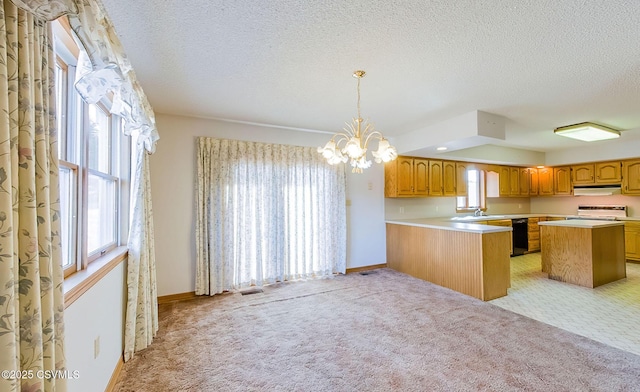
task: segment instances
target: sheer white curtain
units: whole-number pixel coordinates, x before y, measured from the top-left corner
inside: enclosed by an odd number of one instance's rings
[[[197,260],[196,281],[196,295],[211,295],[228,290],[292,279],[325,276],[346,271],[346,224],[345,173],[343,165],[333,166],[327,164],[314,148],[200,137],[198,141],[196,206],[197,210],[196,233]]]

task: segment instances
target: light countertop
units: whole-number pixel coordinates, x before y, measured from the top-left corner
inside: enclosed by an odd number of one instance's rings
[[[569,220],[547,221],[539,222],[539,225],[544,226],[558,226],[580,228],[597,228],[615,226],[620,226],[625,224],[621,221],[613,221],[591,220],[575,219],[577,220]]]
[[[422,227],[446,230],[477,233],[483,234],[486,233],[505,232],[512,231],[512,227],[500,226],[492,226],[484,224],[479,224],[470,222],[452,221],[447,218],[424,218],[420,219],[409,219],[387,220],[386,223],[393,224]],[[488,217],[482,217],[486,219],[479,219],[486,221]]]

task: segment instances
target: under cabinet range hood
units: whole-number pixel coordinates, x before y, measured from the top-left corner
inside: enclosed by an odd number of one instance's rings
[[[605,186],[601,185],[592,185],[590,186],[574,186],[573,193],[574,196],[601,196],[614,195],[621,194],[621,185],[609,185]]]

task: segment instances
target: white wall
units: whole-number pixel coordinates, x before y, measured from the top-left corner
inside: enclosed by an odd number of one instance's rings
[[[68,380],[68,392],[104,391],[118,362],[122,358],[123,348],[123,332],[125,305],[125,268],[126,262],[122,262],[73,303],[65,309],[65,353],[68,371],[79,371],[79,378]],[[99,337],[99,355],[94,359],[94,340]]]
[[[456,215],[456,197],[427,197],[423,198],[385,198],[385,219],[407,219],[420,218],[443,217],[451,217]],[[530,203],[529,198],[487,198],[487,214],[528,214],[530,211]],[[467,211],[464,215],[470,215]]]
[[[531,213],[571,214],[576,214],[579,205],[627,205],[627,215],[633,217],[640,217],[640,196],[613,195],[611,196],[567,196],[563,197],[559,196],[551,197],[537,197],[531,198]]]
[[[194,208],[196,137],[202,136],[316,147],[326,143],[331,136],[324,133],[307,132],[206,119],[157,114],[156,119],[160,137],[155,154],[151,155],[150,166],[153,204],[158,291],[159,296],[195,291],[195,229]],[[348,169],[347,182],[347,198],[352,203],[348,209],[348,243],[347,268],[386,263],[383,185],[383,168],[375,164],[362,174],[351,174]]]
[[[585,143],[585,145],[579,148],[567,149],[547,152],[545,155],[545,165],[554,166],[579,163],[636,158],[640,156],[640,137],[633,134],[627,134],[624,131],[619,139],[598,142],[593,144]]]

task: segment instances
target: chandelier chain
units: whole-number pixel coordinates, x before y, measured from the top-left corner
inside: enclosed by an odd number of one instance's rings
[[[360,85],[361,77],[358,77],[357,80],[357,109],[358,119],[362,118],[361,117],[360,110]]]

